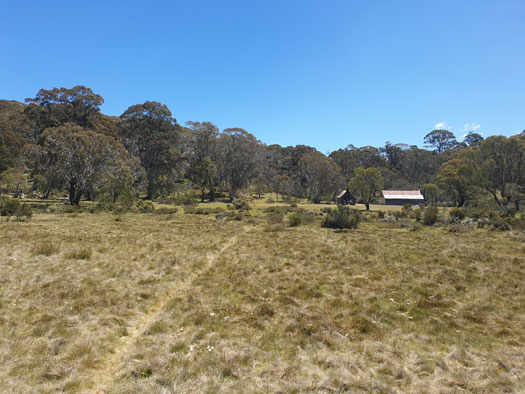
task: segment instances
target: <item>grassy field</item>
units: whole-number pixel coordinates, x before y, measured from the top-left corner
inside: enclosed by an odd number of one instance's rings
[[[217,220],[214,216],[177,214],[35,214],[30,222],[0,222],[0,392],[184,393],[189,392],[285,393],[390,392],[434,393],[475,392],[525,392],[525,235],[514,232],[497,232],[474,228],[462,233],[450,232],[444,227],[406,228],[376,220],[363,221],[357,230],[339,232],[319,227],[319,220],[297,227],[271,226],[258,214],[250,220],[232,221]]]

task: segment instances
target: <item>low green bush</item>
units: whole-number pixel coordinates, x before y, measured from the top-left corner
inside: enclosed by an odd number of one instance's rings
[[[14,214],[18,221],[24,221],[28,220],[32,217],[33,213],[31,207],[27,204],[19,204],[19,205]]]
[[[164,203],[172,204],[177,205],[191,205],[195,204],[200,200],[196,192],[192,190],[182,192],[177,192],[172,194],[168,197],[163,200]]]
[[[153,213],[157,215],[169,215],[178,213],[178,208],[176,207],[161,207],[163,208],[159,208],[155,209]]]
[[[298,212],[294,212],[289,215],[288,216],[288,223],[290,227],[294,227],[298,226],[302,224],[302,215]]]
[[[18,200],[3,196],[0,196],[0,216],[8,217],[15,216],[18,221],[23,221],[27,220],[31,218],[33,214],[31,206],[27,204],[22,203]]]
[[[449,212],[449,216],[452,223],[458,223],[465,219],[466,215],[465,211],[463,209],[459,208],[452,208]]]
[[[302,224],[307,224],[311,223],[315,221],[316,214],[313,212],[302,209],[300,209],[290,213],[287,217],[289,226],[292,227],[298,226]]]
[[[344,206],[339,206],[334,209],[330,209],[327,214],[323,219],[321,225],[322,227],[340,229],[356,229],[360,221],[360,213],[357,211]]]
[[[18,208],[19,210],[20,205],[21,205],[19,201],[8,197],[0,196],[0,216],[14,216]]]
[[[242,199],[236,199],[233,201],[233,205],[237,211],[247,211],[251,209],[250,205],[249,204],[246,200]]]
[[[430,205],[425,208],[423,215],[423,222],[424,224],[429,226],[433,225],[437,222],[438,216],[438,208],[434,205]]]

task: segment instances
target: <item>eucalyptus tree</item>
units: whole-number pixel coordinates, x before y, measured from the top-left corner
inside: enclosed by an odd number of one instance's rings
[[[146,199],[152,199],[155,194],[169,192],[177,176],[176,170],[182,158],[178,148],[180,128],[168,107],[158,102],[148,101],[144,103],[131,106],[121,115],[120,132],[123,143],[131,154],[138,157],[145,171],[147,183],[146,190],[147,194]]]
[[[441,129],[433,130],[425,135],[424,140],[425,144],[430,147],[434,147],[437,153],[443,153],[444,151],[452,149],[457,143],[456,139],[453,133],[447,130]]]
[[[27,117],[31,121],[32,131],[32,139],[36,142],[43,131],[48,128],[57,127],[69,123],[75,124],[85,128],[94,129],[97,120],[100,116],[100,107],[104,102],[103,97],[95,93],[89,88],[79,85],[69,89],[67,88],[40,89],[34,98],[26,98],[25,100],[28,104],[24,111]]]
[[[374,199],[377,192],[383,188],[383,181],[381,173],[378,169],[371,167],[369,168],[359,167],[354,170],[354,175],[349,184],[350,191],[355,195],[365,204],[366,210],[370,210],[370,204]]]
[[[260,143],[253,135],[241,128],[228,128],[221,133],[218,140],[218,171],[221,181],[228,187],[231,201],[233,200],[240,189],[248,185],[256,175],[258,152],[260,148]]]
[[[321,153],[316,151],[304,155],[299,162],[299,172],[301,176],[305,181],[304,196],[315,203],[319,203],[322,196],[334,196],[340,186],[344,184],[339,168],[335,162]]]
[[[210,201],[214,201],[215,197],[215,188],[218,183],[217,161],[218,157],[217,146],[217,140],[219,133],[218,127],[209,122],[186,122],[187,126],[193,131],[188,144],[188,151],[186,153],[188,164],[186,175],[192,182],[200,188],[201,192],[201,199],[204,200],[206,191],[208,191]]]
[[[115,138],[92,131],[73,124],[66,124],[58,127],[46,129],[41,136],[41,142],[32,153],[34,174],[43,178],[55,188],[68,190],[70,204],[78,205],[82,196],[93,190],[109,189],[114,192],[121,188],[131,184],[133,180],[133,174],[126,150]]]

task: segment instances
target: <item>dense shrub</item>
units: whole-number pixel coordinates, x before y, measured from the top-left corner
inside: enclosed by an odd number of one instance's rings
[[[302,219],[302,215],[298,212],[294,212],[289,215],[288,216],[288,223],[290,227],[293,227],[301,225],[303,221]]]
[[[269,207],[263,208],[262,211],[267,214],[276,214],[285,215],[291,212],[293,212],[297,209],[290,207],[292,206],[271,206]]]
[[[405,214],[406,217],[410,216],[413,211],[413,206],[410,204],[404,204],[401,211]]]
[[[7,197],[0,197],[0,216],[5,216],[9,217],[14,215],[18,221],[23,221],[28,219],[32,217],[33,212],[31,206],[27,204],[21,203],[18,200]]]
[[[90,260],[92,256],[92,250],[89,248],[84,248],[82,249],[73,251],[66,253],[65,257],[68,259],[83,260]]]
[[[465,211],[463,209],[459,208],[452,208],[449,212],[450,219],[452,223],[458,223],[465,219],[466,215]]]
[[[231,212],[225,211],[219,213],[215,216],[217,220],[229,220],[242,221],[245,216],[249,217],[249,215],[243,215],[243,213],[239,212]]]
[[[191,190],[184,192],[179,192],[171,194],[170,196],[162,201],[169,204],[180,205],[191,205],[196,204],[199,200],[196,191]]]
[[[360,221],[360,215],[358,211],[354,210],[344,206],[338,206],[337,208],[331,209],[324,218],[321,225],[323,227],[339,229],[352,228],[357,228]]]
[[[151,201],[137,200],[135,206],[136,211],[140,213],[150,213],[155,212],[155,208],[152,202]]]
[[[393,211],[392,214],[398,220],[403,218],[407,218],[408,216],[407,212],[403,209],[399,211]]]
[[[233,202],[234,208],[240,211],[247,211],[251,208],[247,201],[243,199],[235,199]]]
[[[0,197],[0,216],[14,216],[17,209],[19,209],[20,205],[21,205],[19,201],[8,197]]]
[[[418,222],[421,221],[422,215],[423,217],[424,210],[423,206],[420,205],[418,208],[413,211],[413,215],[414,219]]]
[[[153,213],[157,215],[166,215],[177,214],[178,212],[178,208],[176,207],[160,207],[162,208],[155,209]]]
[[[293,227],[298,226],[302,224],[307,224],[312,223],[315,219],[316,214],[313,212],[301,209],[298,210],[294,212],[293,212],[288,215],[288,223],[290,227]]]
[[[31,249],[31,254],[34,256],[41,256],[39,255],[50,256],[59,253],[59,247],[48,240],[47,242],[40,242],[34,245]]]
[[[26,204],[19,204],[19,205],[14,214],[16,217],[18,221],[24,221],[30,219],[32,216],[32,210],[30,206]]]
[[[504,218],[500,216],[495,216],[489,219],[490,226],[490,229],[498,231],[507,231],[511,230],[512,226],[511,227],[511,222],[508,218]]]
[[[284,215],[280,213],[274,213],[267,216],[266,217],[267,223],[270,224],[274,224],[283,223],[284,217]]]
[[[423,223],[426,225],[433,225],[436,223],[438,216],[438,208],[434,205],[430,205],[425,208],[423,216]]]
[[[185,213],[188,213],[200,215],[205,215],[218,214],[225,211],[225,209],[221,207],[209,207],[189,206],[185,206],[184,209]]]

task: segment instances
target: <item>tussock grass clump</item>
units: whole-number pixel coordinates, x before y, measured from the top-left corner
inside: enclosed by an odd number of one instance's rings
[[[45,256],[49,256],[60,253],[59,252],[59,247],[56,245],[50,242],[41,242],[34,244],[31,250],[31,254],[34,256],[38,256],[42,255]]]
[[[83,248],[78,250],[77,250],[66,253],[65,257],[68,259],[81,260],[87,260],[91,259],[92,255],[92,249],[90,248]]]
[[[340,229],[356,229],[360,221],[360,213],[357,211],[344,206],[339,206],[335,209],[330,209],[327,214],[324,218],[321,225],[322,227]]]

